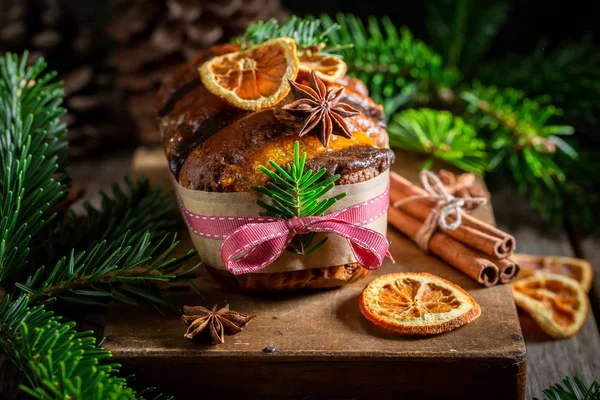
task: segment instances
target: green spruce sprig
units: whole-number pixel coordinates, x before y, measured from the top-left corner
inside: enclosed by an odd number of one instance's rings
[[[10,284],[20,277],[26,276],[29,269],[28,261],[31,250],[32,240],[46,230],[53,217],[44,213],[62,198],[68,180],[64,170],[67,146],[66,137],[66,125],[59,120],[66,111],[61,107],[63,91],[60,85],[52,81],[56,73],[43,73],[46,66],[44,60],[37,60],[31,67],[27,67],[27,52],[20,61],[15,54],[8,54],[0,60],[0,246],[0,282]]]
[[[177,273],[177,270],[194,256],[196,252],[191,250],[185,256],[177,258],[168,257],[179,243],[174,236],[168,243],[170,234],[154,243],[150,240],[150,232],[136,234],[130,232],[123,237],[119,247],[113,249],[115,243],[104,240],[92,247],[90,251],[71,252],[69,256],[61,259],[51,268],[41,267],[23,283],[16,283],[16,288],[29,296],[30,302],[38,302],[50,298],[55,298],[81,304],[105,306],[111,300],[134,305],[141,299],[151,304],[168,305],[167,301],[157,294],[156,284],[160,282],[171,282],[191,279],[193,270],[200,264]],[[161,251],[166,241],[167,246]]]
[[[513,89],[500,89],[475,83],[472,87],[462,92],[461,96],[469,105],[467,111],[471,120],[480,128],[487,128],[492,134],[490,145],[494,152],[490,167],[494,168],[507,159],[516,181],[525,184],[533,179],[542,182],[550,189],[555,189],[558,182],[564,182],[566,178],[562,169],[555,161],[554,155],[558,151],[573,159],[577,159],[577,152],[559,136],[574,134],[574,129],[570,126],[549,124],[549,120],[553,117],[561,114],[561,110],[551,105],[543,105],[525,97],[523,92]]]
[[[600,384],[595,380],[588,388],[579,377],[567,377],[563,379],[564,388],[560,383],[551,386],[543,391],[545,397],[549,400],[600,400]]]
[[[133,399],[139,398],[133,390],[127,387],[125,379],[117,377],[119,364],[103,362],[111,356],[109,351],[97,347],[93,332],[78,332],[74,330],[75,322],[63,322],[43,305],[33,307],[29,306],[27,296],[22,296],[11,302],[11,296],[6,296],[0,303],[0,347],[9,360],[23,372],[27,382],[20,386],[22,390],[33,398],[42,400],[55,399]]]
[[[340,52],[348,66],[348,73],[363,80],[369,88],[370,95],[376,102],[383,104],[388,118],[399,107],[406,104],[410,99],[421,103],[435,99],[446,97],[448,89],[458,81],[460,76],[455,69],[445,67],[442,58],[423,42],[415,39],[410,31],[405,27],[399,30],[386,16],[380,20],[372,16],[365,25],[358,17],[347,14],[337,14],[335,19],[323,14],[320,19],[325,27],[336,25],[340,27],[329,34],[331,43],[339,45],[353,43],[352,48],[347,48]]]
[[[67,212],[58,230],[51,238],[53,253],[48,262],[53,262],[62,257],[66,256],[71,249],[83,250],[102,240],[113,243],[120,243],[129,232],[134,230],[138,232],[150,231],[152,240],[162,237],[169,231],[181,224],[180,220],[171,216],[177,205],[172,198],[171,193],[160,188],[152,188],[148,180],[143,178],[134,183],[126,177],[123,185],[114,184],[109,192],[99,192],[100,202],[99,208],[94,206],[88,202],[83,203],[86,218],[82,219],[73,212]]]
[[[430,168],[435,158],[453,164],[466,171],[482,174],[487,168],[488,163],[485,142],[478,136],[474,127],[467,123],[462,118],[454,116],[448,111],[425,109],[410,109],[394,114],[388,128],[391,146],[419,153],[429,154],[430,158],[423,167]]]
[[[472,86],[461,93],[461,97],[469,104],[467,111],[470,117],[475,117],[478,126],[490,129],[495,136],[492,143],[492,147],[504,151],[499,157],[512,150],[519,151],[530,149],[540,154],[546,154],[553,155],[557,150],[574,159],[577,159],[577,152],[558,136],[571,135],[575,132],[572,126],[564,125],[556,125],[549,123],[552,118],[562,114],[562,110],[548,104],[544,104],[525,97],[524,92],[512,88],[500,89],[494,86],[486,86],[475,82]]]
[[[274,168],[274,172],[261,165],[259,168],[271,181],[265,186],[250,186],[253,190],[266,195],[270,198],[271,204],[259,199],[256,203],[265,210],[260,215],[288,219],[296,217],[315,216],[322,216],[339,200],[346,196],[345,192],[332,197],[322,199],[322,197],[333,188],[340,175],[334,175],[326,179],[321,180],[328,170],[324,168],[315,173],[306,167],[307,154],[304,152],[300,155],[299,141],[295,141],[293,159],[285,168],[271,160],[270,165]],[[288,250],[301,255],[310,255],[326,242],[327,236],[312,246],[315,233],[304,235],[296,235]]]
[[[329,53],[336,52],[351,45],[347,43],[343,45],[336,44],[332,44],[330,40],[330,35],[340,28],[335,24],[331,24],[325,27],[319,19],[305,19],[293,16],[281,25],[275,18],[268,21],[260,21],[250,24],[244,33],[240,36],[234,39],[233,42],[241,44],[243,48],[259,45],[269,40],[285,36],[290,37],[295,40],[297,48],[300,52],[309,51],[313,53]]]
[[[125,179],[126,190],[115,184],[110,194],[100,192],[101,204],[99,209],[88,203],[84,204],[86,219],[67,211],[63,221],[52,231],[47,239],[35,268],[27,278],[15,284],[17,290],[14,294],[28,293],[31,303],[54,297],[83,304],[105,305],[111,300],[134,304],[139,299],[162,305],[167,302],[157,294],[156,286],[162,281],[177,281],[189,279],[197,265],[179,272],[175,272],[193,257],[195,250],[179,258],[168,258],[179,242],[167,231],[178,224],[179,220],[169,215],[175,205],[174,201],[160,189],[151,189],[147,180],[142,179],[135,184]]]
[[[29,395],[39,399],[138,398],[162,398],[146,390],[137,393],[128,387],[123,379],[115,377],[115,364],[105,363],[110,353],[97,347],[91,333],[73,331],[73,323],[63,323],[47,309],[56,298],[83,304],[104,304],[111,299],[129,303],[142,299],[152,304],[165,304],[151,283],[188,277],[189,271],[179,272],[178,267],[188,260],[191,254],[178,259],[170,257],[177,240],[165,237],[165,229],[173,225],[174,219],[165,214],[168,207],[163,193],[150,190],[145,182],[129,186],[129,193],[115,188],[112,197],[104,195],[101,210],[86,205],[88,216],[78,216],[60,209],[59,214],[51,212],[63,198],[69,181],[66,173],[66,127],[60,122],[62,94],[60,83],[53,82],[54,73],[44,74],[45,63],[40,59],[31,67],[26,66],[26,59],[9,54],[0,59],[0,209],[0,284],[5,291],[17,296],[5,295],[0,304],[0,350],[25,375],[27,382],[22,389]],[[44,303],[32,308],[31,301]]]

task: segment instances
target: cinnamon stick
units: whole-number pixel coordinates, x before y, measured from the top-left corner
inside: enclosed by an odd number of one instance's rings
[[[514,261],[510,259],[503,259],[495,261],[499,269],[499,275],[501,283],[509,283],[513,281],[520,272],[520,268],[518,264]]]
[[[513,254],[515,247],[515,241],[514,237],[463,212],[461,226],[455,230],[444,230],[445,233],[458,241],[475,249],[489,256],[499,259],[503,259],[509,257]],[[391,172],[390,177],[390,202],[393,203],[404,199],[411,196],[427,196],[428,194],[425,190],[412,183],[396,173]],[[435,203],[431,200],[425,199],[417,199],[417,200],[405,202],[402,206],[402,211],[421,221],[426,219]]]
[[[478,252],[474,250],[448,235],[446,232],[438,231],[432,235],[429,244],[429,251],[463,272],[476,281],[488,287],[496,285],[499,281],[499,269],[497,265]],[[388,211],[388,220],[395,227],[413,240],[421,226],[422,222],[402,210],[395,209],[390,207]]]

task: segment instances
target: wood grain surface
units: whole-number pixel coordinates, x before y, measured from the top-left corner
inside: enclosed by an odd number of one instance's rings
[[[185,328],[178,315],[159,315],[151,308],[118,306],[110,309],[105,327],[106,345],[124,368],[174,394],[188,395],[201,390],[208,397],[245,394],[246,398],[301,398],[305,396],[327,396],[376,399],[397,398],[402,395],[411,398],[493,398],[501,399],[524,398],[525,347],[509,285],[502,285],[486,289],[463,274],[434,257],[424,253],[391,227],[389,234],[396,265],[386,262],[381,269],[364,280],[338,289],[300,293],[249,295],[224,289],[203,271],[196,281],[204,299],[191,292],[168,293],[169,298],[180,304],[211,306],[216,303],[229,303],[234,310],[259,316],[241,333],[227,339],[225,344],[217,346],[197,345],[183,339]],[[470,292],[482,308],[482,316],[470,324],[446,334],[422,338],[403,338],[383,333],[363,318],[357,304],[358,295],[366,284],[377,275],[400,271],[428,271],[455,282]],[[398,158],[395,169],[410,179],[417,178],[419,158],[405,155]],[[493,223],[491,207],[480,210],[478,217]],[[268,345],[276,348],[275,354],[262,352]],[[133,164],[139,169],[140,160],[135,158]]]
[[[527,399],[542,398],[542,390],[550,384],[558,382],[566,375],[578,375],[588,384],[594,379],[600,379],[599,362],[600,358],[596,323],[591,316],[580,333],[572,339],[560,341],[553,340],[544,335],[529,317],[520,315],[527,346]],[[492,197],[496,219],[501,228],[515,234],[519,244],[519,251],[535,254],[549,254],[570,255],[574,254],[566,233],[546,224],[537,217],[518,196],[514,190],[507,189],[500,191],[492,191]],[[161,170],[160,162],[148,163],[148,157],[140,157],[145,154],[153,154],[153,151],[138,151],[134,157],[129,153],[125,152],[105,158],[78,162],[70,167],[70,172],[74,180],[85,183],[87,188],[85,200],[97,205],[99,200],[97,189],[107,190],[114,181],[121,181],[124,176],[130,174],[130,167]],[[574,243],[578,250],[577,255],[590,259],[596,271],[596,300],[600,294],[600,268],[600,242],[596,236]],[[152,363],[147,374],[150,378],[155,374],[158,379],[151,379],[148,383],[153,384],[168,376],[172,363]],[[190,371],[186,379],[198,382],[202,371],[195,369],[184,369]],[[139,365],[135,365],[129,372],[136,372]],[[81,203],[76,205],[76,209],[82,210]],[[280,377],[275,370],[273,377]]]
[[[566,376],[578,376],[589,385],[593,380],[600,379],[600,335],[592,312],[590,311],[586,324],[575,337],[565,340],[555,340],[545,334],[527,314],[519,313],[527,349],[527,385],[526,398],[531,399],[535,397],[542,398],[542,391],[549,386],[562,380]],[[531,212],[525,200],[515,197],[514,191],[504,190],[493,194],[492,199],[499,227],[510,232],[516,237],[519,253],[550,255],[574,256],[573,250],[566,233],[549,224]],[[600,261],[600,252],[597,240],[588,239],[586,246],[595,249],[596,259],[590,258],[591,263],[597,266]],[[599,270],[596,268],[596,284]]]
[[[578,256],[589,260],[594,270],[594,279],[590,294],[591,303],[596,319],[600,318],[600,245],[599,247],[600,239],[597,235],[585,239],[578,242],[575,250]]]

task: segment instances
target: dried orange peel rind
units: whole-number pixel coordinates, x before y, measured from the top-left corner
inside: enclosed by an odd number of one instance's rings
[[[347,69],[347,65],[341,58],[328,55],[312,54],[310,55],[304,54],[299,56],[299,69],[307,74],[312,70],[322,79],[332,82],[334,82],[346,75]]]
[[[573,279],[562,275],[547,273],[538,273],[529,277],[516,281],[511,284],[515,301],[518,307],[530,314],[540,327],[553,338],[560,339],[572,337],[579,331],[584,324],[589,311],[589,301],[586,294],[580,284]]]
[[[586,260],[572,257],[550,256],[539,256],[523,254],[515,254],[511,257],[520,267],[520,272],[517,279],[521,279],[529,277],[537,273],[554,273],[572,278],[579,282],[586,293],[590,291],[593,280],[593,269],[590,263]]]
[[[478,318],[481,314],[481,308],[468,293],[458,286],[440,277],[427,273],[396,273],[382,276],[374,280],[365,287],[359,299],[360,308],[364,316],[373,323],[383,329],[404,335],[427,335],[443,333],[453,330]]]
[[[200,77],[205,87],[211,92],[236,107],[248,110],[258,110],[273,106],[282,100],[288,93],[290,89],[288,79],[294,80],[298,72],[298,61],[295,41],[287,36],[268,41],[258,46],[245,50],[229,53],[221,56],[215,57],[201,65],[199,69]]]

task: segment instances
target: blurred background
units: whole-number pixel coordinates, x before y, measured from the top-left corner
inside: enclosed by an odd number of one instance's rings
[[[29,51],[30,61],[43,56],[65,85],[71,159],[90,160],[134,150],[137,146],[160,147],[154,98],[162,77],[202,49],[226,41],[242,33],[251,22],[273,18],[284,21],[290,16],[335,16],[342,11],[344,24],[354,29],[358,20],[364,33],[351,32],[349,39],[359,44],[356,51],[342,53],[352,73],[365,80],[374,99],[384,104],[394,147],[428,153],[403,126],[420,118],[424,121],[448,118],[440,113],[412,112],[424,108],[450,111],[448,119],[458,127],[464,142],[450,143],[447,132],[433,145],[471,154],[467,166],[460,157],[437,153],[432,156],[464,169],[486,174],[490,187],[512,186],[525,195],[531,208],[558,226],[571,225],[583,232],[595,231],[600,224],[594,210],[600,198],[600,136],[596,132],[600,124],[600,53],[598,49],[598,3],[585,1],[433,0],[410,2],[321,0],[0,0],[0,53]],[[379,48],[373,44],[373,25],[382,33],[391,26],[400,32],[398,41],[389,40]],[[487,114],[480,105],[495,106]],[[485,146],[485,156],[475,155]],[[362,39],[371,43],[360,45]]]
[[[477,76],[483,71],[489,74],[490,64],[510,56],[526,59],[537,52],[550,56],[557,50],[568,46],[585,44],[591,51],[597,44],[599,27],[597,21],[600,6],[597,2],[577,1],[488,1],[430,0],[419,2],[396,2],[391,6],[389,0],[371,0],[360,3],[337,0],[80,0],[0,0],[0,52],[29,50],[32,58],[43,56],[65,82],[73,157],[84,157],[97,155],[139,142],[149,144],[158,142],[154,119],[153,93],[163,75],[202,48],[226,40],[241,33],[250,22],[274,17],[281,20],[292,14],[303,16],[323,14],[350,13],[362,18],[388,16],[396,26],[407,26],[413,33],[449,62],[458,66],[463,74]],[[458,56],[449,54],[457,45],[464,47]],[[590,90],[598,90],[597,85],[590,82]],[[560,79],[561,71],[556,71],[555,79]],[[501,71],[508,76],[512,71]],[[502,80],[497,76],[490,80]]]

